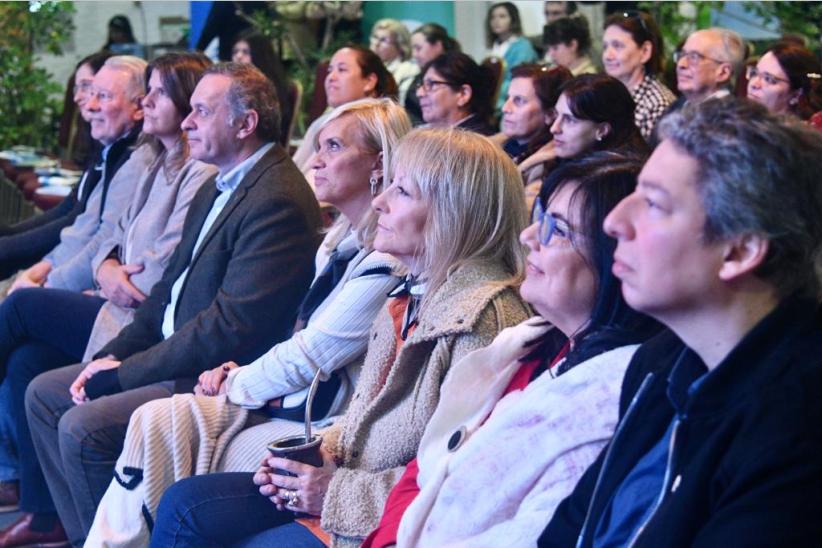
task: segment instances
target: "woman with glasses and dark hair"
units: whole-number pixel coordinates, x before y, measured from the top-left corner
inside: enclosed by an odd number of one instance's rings
[[[442,386],[440,402],[425,431],[416,457],[390,495],[380,524],[364,546],[535,546],[540,523],[548,523],[555,509],[612,435],[616,423],[623,374],[637,346],[659,330],[658,323],[626,306],[612,268],[616,241],[603,233],[603,221],[612,208],[635,188],[642,162],[612,153],[597,153],[577,162],[567,163],[548,176],[530,224],[519,237],[528,250],[526,277],[519,291],[539,315],[503,332],[487,347],[473,352],[455,364]]]
[[[511,79],[511,70],[518,65],[537,61],[538,57],[533,47],[528,39],[524,37],[518,8],[512,2],[501,2],[492,5],[488,10],[485,23],[486,37],[486,47],[490,49],[489,54],[503,59],[505,69],[496,108],[501,108],[507,96],[507,89]]]
[[[779,114],[787,113],[804,120],[810,119],[813,114],[822,110],[822,67],[818,58],[806,47],[791,43],[781,42],[771,47],[754,66],[748,67],[747,77],[748,83],[747,97],[767,107],[769,111]]]
[[[460,45],[456,40],[449,36],[447,30],[439,24],[433,23],[427,23],[416,29],[411,36],[411,51],[415,62],[421,68],[440,55],[452,51],[461,51]],[[406,94],[404,105],[414,124],[419,125],[422,121],[422,112],[416,90],[422,83],[424,74],[421,70],[414,79],[411,85],[410,92]]]
[[[591,74],[598,72],[589,55],[591,44],[591,37],[587,19],[581,16],[576,17],[564,17],[546,25],[543,35],[543,41],[553,62],[570,70],[572,75]]]
[[[603,26],[604,30],[602,60],[606,73],[622,82],[630,92],[636,104],[635,115],[635,123],[644,138],[649,139],[657,122],[670,104],[677,98],[657,77],[664,71],[664,45],[660,31],[652,16],[646,13],[632,10],[613,14],[608,17]]]
[[[441,55],[428,63],[423,69],[423,79],[416,92],[420,102],[423,118],[429,127],[440,128],[454,127],[476,132],[485,135],[491,135],[495,132],[489,120],[493,111],[489,72],[464,53],[453,51]]]

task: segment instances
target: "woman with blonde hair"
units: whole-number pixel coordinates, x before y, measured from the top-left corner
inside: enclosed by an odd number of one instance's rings
[[[411,36],[407,28],[401,22],[394,19],[381,19],[375,23],[372,28],[370,40],[370,49],[378,55],[395,80],[399,89],[399,104],[403,104],[413,81],[420,71],[420,67],[411,60]]]
[[[527,318],[529,311],[515,290],[523,276],[523,249],[516,236],[527,222],[521,180],[513,162],[487,138],[459,130],[415,129],[401,142],[394,161],[392,184],[372,203],[378,214],[375,248],[398,258],[410,271],[403,285],[392,295],[372,326],[367,355],[352,403],[345,415],[323,434],[321,468],[284,459],[266,458],[256,474],[224,474],[188,478],[169,489],[161,502],[152,537],[152,546],[231,544],[241,540],[252,545],[322,545],[330,539],[334,545],[359,545],[379,519],[388,493],[415,455],[424,429],[439,400],[440,386],[452,363],[473,350],[487,345],[501,330]],[[294,511],[309,518],[295,520]]]
[[[344,104],[331,112],[316,138],[314,165],[317,197],[335,206],[341,214],[317,253],[315,279],[299,309],[293,337],[276,345],[247,366],[230,361],[201,375],[194,395],[179,395],[146,403],[132,415],[123,451],[114,470],[116,475],[99,506],[88,540],[89,545],[106,545],[114,540],[146,545],[151,522],[138,516],[153,516],[163,490],[179,478],[223,469],[253,471],[259,462],[259,450],[273,439],[301,431],[308,385],[319,371],[323,379],[313,406],[313,417],[320,418],[341,413],[350,400],[366,348],[370,326],[389,294],[400,282],[401,264],[391,256],[374,250],[376,215],[370,206],[372,198],[382,190],[385,169],[391,169],[395,146],[412,127],[405,111],[389,99],[364,99]],[[131,476],[134,469],[140,469],[142,477],[128,490],[120,480]],[[242,431],[226,452],[229,442]]]

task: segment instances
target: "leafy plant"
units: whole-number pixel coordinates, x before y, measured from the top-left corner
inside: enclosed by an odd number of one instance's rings
[[[785,33],[805,35],[811,42],[811,47],[818,47],[822,28],[822,2],[772,2],[745,2],[744,7],[748,10],[763,18],[766,25],[778,20],[780,32]]]
[[[36,65],[38,51],[58,55],[62,53],[62,46],[69,38],[74,28],[71,17],[75,7],[69,2],[0,2],[0,27],[4,30],[0,35],[0,87],[3,91],[0,97],[0,148],[4,149],[14,145],[27,145],[48,150],[55,150],[57,140],[57,124],[62,106],[62,84],[55,82],[51,74]]]

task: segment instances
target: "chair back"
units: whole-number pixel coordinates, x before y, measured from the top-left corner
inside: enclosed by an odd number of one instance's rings
[[[327,59],[318,63],[315,73],[314,88],[312,97],[308,111],[309,117],[307,125],[308,125],[322,115],[328,106],[324,86],[324,81],[327,74],[330,63]]]
[[[286,146],[289,144],[295,129],[301,110],[301,104],[303,93],[303,88],[301,83],[297,80],[290,80],[288,87],[289,101],[292,106],[291,119],[282,121],[287,124]]]
[[[503,77],[505,69],[505,63],[502,58],[495,56],[488,56],[481,61],[481,66],[485,68],[491,76],[492,80],[490,84],[493,91],[492,101],[491,105],[496,105],[498,100],[501,87],[503,81]]]

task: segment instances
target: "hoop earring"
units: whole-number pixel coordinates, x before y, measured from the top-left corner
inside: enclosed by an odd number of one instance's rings
[[[376,176],[372,175],[369,179],[370,189],[372,197],[377,195],[377,187],[379,183],[379,182]]]

